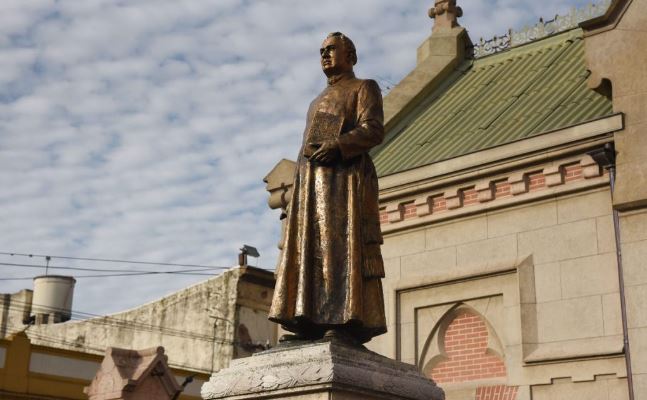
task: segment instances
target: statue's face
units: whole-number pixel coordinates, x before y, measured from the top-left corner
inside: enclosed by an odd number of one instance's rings
[[[320,50],[321,58],[321,63],[324,73],[328,76],[334,75],[345,72],[349,72],[353,70],[353,66],[350,55],[344,44],[343,40],[338,37],[329,37],[324,41]]]

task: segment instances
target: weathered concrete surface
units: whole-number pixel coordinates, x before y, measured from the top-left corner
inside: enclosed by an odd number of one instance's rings
[[[440,400],[444,399],[444,392],[430,380],[424,377],[415,367],[389,359],[360,347],[352,347],[336,341],[319,341],[283,345],[271,350],[256,354],[251,357],[233,361],[230,367],[213,375],[209,382],[203,385],[202,392],[203,399],[341,399],[379,399]]]
[[[33,294],[33,291],[28,289],[24,289],[16,293],[10,294],[0,294],[0,338],[4,338],[15,332],[17,327],[22,327],[25,321],[29,319]]]
[[[276,325],[267,321],[267,313],[272,296],[274,278],[271,272],[248,267],[236,267],[215,277],[160,299],[125,312],[84,320],[50,325],[24,326],[32,344],[61,349],[65,349],[101,355],[108,346],[132,349],[138,349],[163,346],[172,368],[209,374],[227,366],[232,358],[246,356],[276,342]]]

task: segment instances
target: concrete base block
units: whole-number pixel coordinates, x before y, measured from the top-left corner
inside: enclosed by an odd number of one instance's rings
[[[233,360],[230,367],[215,373],[202,388],[202,398],[235,400],[252,399],[336,400],[369,400],[373,399],[406,400],[445,400],[444,392],[431,380],[423,376],[415,366],[395,361],[372,352],[362,347],[351,346],[337,341],[318,341],[316,342],[294,342],[280,345],[273,349],[259,353],[247,358]]]

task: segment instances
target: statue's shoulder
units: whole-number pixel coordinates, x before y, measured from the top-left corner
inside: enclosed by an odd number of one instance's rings
[[[374,92],[381,93],[381,90],[378,83],[375,80],[371,79],[363,79],[355,78],[355,84],[358,89],[363,90],[361,89],[366,90],[370,92]]]

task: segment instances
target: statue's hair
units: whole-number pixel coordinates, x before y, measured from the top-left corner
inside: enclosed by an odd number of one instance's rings
[[[327,38],[336,37],[340,38],[344,44],[345,47],[348,51],[351,58],[351,62],[354,66],[358,61],[356,49],[354,44],[350,38],[344,34],[340,32],[333,32],[328,34]]]

